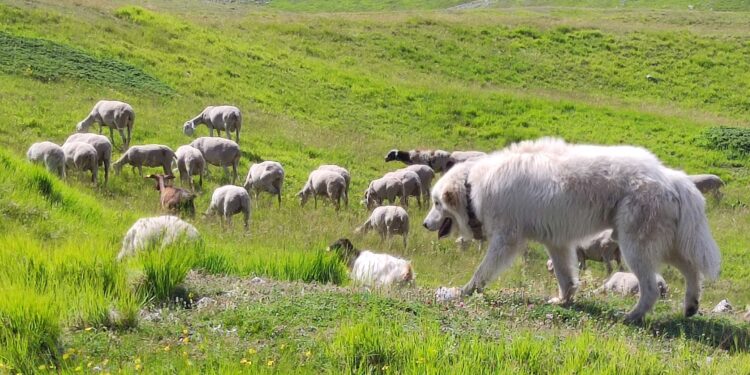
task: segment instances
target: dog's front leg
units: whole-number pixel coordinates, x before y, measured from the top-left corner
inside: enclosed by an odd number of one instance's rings
[[[489,282],[493,280],[506,268],[511,264],[513,260],[519,253],[522,246],[519,246],[518,241],[513,240],[508,236],[495,235],[491,238],[487,252],[483,260],[475,272],[472,278],[462,289],[462,294],[467,297],[475,292],[481,292]]]

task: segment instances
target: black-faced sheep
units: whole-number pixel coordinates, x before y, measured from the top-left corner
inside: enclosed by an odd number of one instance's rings
[[[110,137],[114,144],[114,129],[117,129],[121,136],[123,141],[123,150],[127,149],[130,143],[135,116],[134,110],[129,104],[118,101],[113,101],[101,100],[95,104],[89,115],[75,126],[78,133],[83,133],[87,132],[90,126],[95,123],[100,124],[99,134],[102,134],[104,125],[110,128]],[[125,129],[127,132],[127,138],[125,134]]]
[[[59,145],[45,141],[43,142],[34,143],[28,150],[27,155],[28,160],[34,163],[39,163],[44,164],[47,170],[58,175],[59,177],[64,179],[66,176],[65,166],[66,168],[66,159],[64,150]]]
[[[354,247],[352,243],[346,238],[341,238],[329,246],[329,251],[334,251],[341,260],[346,263],[350,271],[350,278],[357,284],[365,286],[378,287],[401,286],[413,283],[415,276],[410,262],[409,261],[386,254],[380,254],[374,253],[368,250],[360,251]]]
[[[217,130],[217,136],[221,137],[221,130],[225,131],[227,139],[231,140],[231,132],[234,131],[236,135],[236,140],[238,144],[240,140],[239,135],[242,123],[242,116],[240,111],[237,107],[224,105],[225,106],[208,106],[196,117],[185,122],[183,129],[185,135],[192,136],[197,126],[204,123],[208,128],[210,136],[213,137],[213,131]]]
[[[486,156],[486,153],[478,151],[455,151],[451,153],[441,150],[418,150],[402,151],[395,149],[388,152],[385,158],[386,162],[398,160],[408,165],[417,164],[427,165],[436,172],[445,172],[456,164],[481,157]]]

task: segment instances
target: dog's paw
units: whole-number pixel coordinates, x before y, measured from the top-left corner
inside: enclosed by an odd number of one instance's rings
[[[547,302],[548,304],[557,305],[562,305],[567,303],[568,302],[558,297],[552,297],[554,298],[550,298]]]
[[[447,288],[449,287],[439,287],[435,292],[435,297],[436,301],[440,303],[452,301],[460,299],[463,291],[459,288],[455,287]]]

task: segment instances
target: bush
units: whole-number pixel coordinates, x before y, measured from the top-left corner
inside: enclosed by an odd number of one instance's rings
[[[720,127],[714,127],[706,130],[704,134],[705,146],[711,149],[723,151],[731,158],[736,159],[746,157],[750,152],[750,129],[744,128]]]

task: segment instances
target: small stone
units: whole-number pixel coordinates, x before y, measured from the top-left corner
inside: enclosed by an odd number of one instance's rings
[[[729,302],[728,300],[724,299],[717,304],[712,311],[712,313],[723,313],[730,312],[734,309],[733,308]]]
[[[208,297],[202,297],[196,302],[195,307],[195,308],[199,310],[208,307],[212,306],[217,304],[217,301],[215,299]]]
[[[451,301],[460,298],[461,294],[461,289],[456,287],[449,288],[445,287],[439,287],[435,293],[435,297],[436,301],[441,303]]]
[[[266,281],[259,277],[255,277],[249,281],[251,282],[249,283],[254,284],[261,284],[266,283]]]

